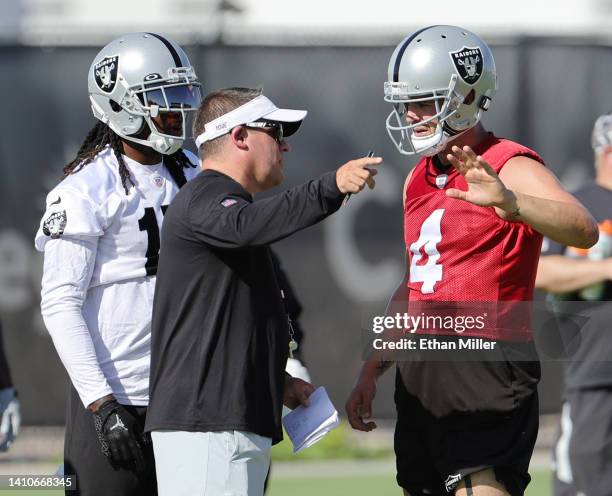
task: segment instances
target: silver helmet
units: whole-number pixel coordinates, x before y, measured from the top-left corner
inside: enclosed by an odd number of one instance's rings
[[[200,84],[187,56],[181,47],[172,40],[155,33],[130,33],[117,38],[103,48],[95,57],[88,74],[88,89],[94,116],[106,124],[118,135],[126,139],[152,148],[161,154],[171,154],[180,149],[190,128],[186,122],[187,113],[197,109],[201,100]],[[161,126],[157,125],[153,120],[169,112],[179,112],[182,119],[181,130],[173,129],[171,134]]]
[[[386,119],[386,127],[391,139],[402,154],[431,156],[442,151],[450,141],[478,123],[483,111],[487,110],[497,88],[496,68],[492,53],[487,44],[472,32],[456,26],[440,25],[423,28],[407,37],[398,44],[390,59],[388,70],[388,80],[384,85],[384,99],[394,105],[394,109]],[[406,105],[415,102],[435,103],[436,114],[426,120],[411,125],[405,119]],[[424,137],[415,135],[414,128],[435,120],[437,125],[433,134]]]

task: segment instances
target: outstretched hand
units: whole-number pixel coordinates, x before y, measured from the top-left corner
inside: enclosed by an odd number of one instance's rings
[[[342,193],[356,194],[363,190],[366,185],[373,190],[375,186],[374,176],[379,172],[371,166],[381,165],[382,161],[382,157],[363,157],[363,158],[352,160],[341,166],[336,173],[336,180],[338,188]]]
[[[461,148],[453,146],[447,158],[454,167],[464,178],[468,186],[467,191],[451,188],[446,191],[446,195],[452,198],[460,199],[479,206],[488,207],[493,206],[502,208],[512,202],[513,193],[507,189],[495,171],[488,162],[478,155],[468,146]]]

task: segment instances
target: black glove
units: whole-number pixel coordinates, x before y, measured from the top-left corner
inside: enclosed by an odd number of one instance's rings
[[[143,447],[146,442],[142,429],[133,416],[121,405],[115,400],[109,400],[102,404],[97,411],[92,413],[96,432],[104,455],[109,458],[113,466],[130,469],[134,469],[138,472],[144,472],[146,468],[145,457],[143,451]]]

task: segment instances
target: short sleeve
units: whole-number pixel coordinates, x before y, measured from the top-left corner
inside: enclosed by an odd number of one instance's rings
[[[71,188],[62,188],[58,187],[50,192],[46,200],[46,210],[42,217],[35,239],[36,250],[43,251],[47,241],[64,237],[79,236],[101,236],[110,222],[113,212],[117,209],[119,202],[113,195],[109,195],[105,204],[97,205],[87,195]]]

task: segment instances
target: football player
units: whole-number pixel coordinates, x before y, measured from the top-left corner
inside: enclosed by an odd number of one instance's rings
[[[143,433],[148,397],[151,311],[164,212],[180,187],[197,173],[197,157],[181,148],[190,128],[187,118],[201,102],[200,85],[190,61],[182,48],[169,38],[153,33],[135,33],[121,36],[104,47],[95,57],[88,72],[88,88],[93,114],[98,121],[87,135],[76,156],[64,169],[64,179],[47,196],[46,209],[36,236],[36,248],[44,252],[41,311],[47,328],[72,383],[67,409],[64,474],[76,476],[77,491],[69,494],[94,495],[151,495],[157,492],[151,442]]]
[[[386,122],[387,131],[401,154],[422,157],[406,178],[403,193],[406,275],[392,299],[427,311],[429,302],[452,302],[459,309],[459,302],[530,301],[532,297],[542,235],[573,246],[590,247],[597,241],[597,226],[590,214],[573,196],[565,192],[536,152],[485,130],[480,117],[491,105],[498,85],[492,50],[476,35],[461,27],[439,25],[421,29],[399,42],[390,60],[383,98],[394,106]],[[418,332],[434,334],[449,341],[468,336],[499,344],[500,361],[398,361],[395,397],[398,415],[395,436],[398,483],[407,495],[441,494],[472,495],[522,495],[530,479],[527,471],[538,429],[537,386],[540,370],[532,347],[532,335],[528,326],[506,327],[489,323],[481,329],[423,329]],[[374,354],[364,364],[358,382],[346,405],[351,426],[367,432],[376,426],[369,420],[378,377],[393,363]]]

